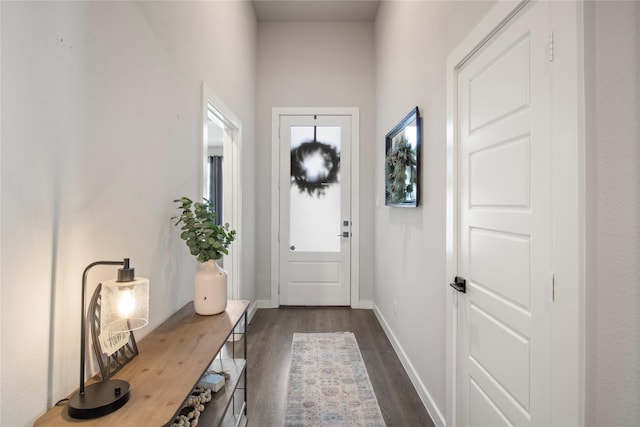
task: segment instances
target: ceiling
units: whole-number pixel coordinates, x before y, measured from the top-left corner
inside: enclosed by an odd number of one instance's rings
[[[258,21],[374,21],[379,6],[380,0],[253,0],[254,10]]]

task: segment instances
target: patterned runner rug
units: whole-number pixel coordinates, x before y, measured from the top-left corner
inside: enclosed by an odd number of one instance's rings
[[[291,364],[290,368],[283,426],[291,427],[306,426],[385,427],[384,421],[358,347],[355,337],[350,331],[338,333],[295,333],[293,338]]]

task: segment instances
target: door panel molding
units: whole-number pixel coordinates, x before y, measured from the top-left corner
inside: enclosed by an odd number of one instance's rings
[[[351,209],[351,246],[350,250],[351,264],[351,308],[361,308],[359,285],[359,188],[360,183],[359,176],[359,108],[353,107],[321,107],[317,108],[309,107],[277,107],[272,109],[272,115],[271,186],[271,287],[270,306],[274,308],[280,306],[279,287],[280,256],[279,251],[280,206],[279,198],[280,188],[279,172],[280,168],[280,140],[279,129],[281,116],[293,116],[298,115],[303,116],[316,115],[351,116],[351,195],[350,199]]]

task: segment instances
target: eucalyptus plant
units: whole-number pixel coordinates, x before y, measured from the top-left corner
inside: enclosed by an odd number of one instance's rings
[[[182,224],[181,228],[182,232],[180,236],[186,243],[189,249],[191,254],[195,256],[199,262],[203,263],[209,260],[218,260],[224,255],[228,255],[228,247],[235,240],[236,232],[228,223],[221,225],[216,224],[217,215],[214,209],[213,203],[204,198],[202,203],[193,201],[186,197],[181,198],[173,201],[179,205],[180,214],[172,218],[177,219],[176,226]]]

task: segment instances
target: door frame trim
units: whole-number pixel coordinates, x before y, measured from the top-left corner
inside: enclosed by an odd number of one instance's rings
[[[271,189],[271,293],[270,304],[274,308],[279,306],[279,271],[280,267],[279,244],[279,221],[280,213],[279,192],[279,155],[280,143],[279,128],[280,116],[291,115],[334,115],[351,116],[351,196],[350,200],[351,208],[351,234],[350,261],[351,265],[350,284],[350,307],[355,308],[361,308],[359,285],[359,217],[359,190],[360,186],[359,159],[359,107],[273,107],[272,116]]]
[[[243,134],[241,121],[216,93],[211,90],[206,83],[202,81],[201,88],[202,117],[201,122],[201,138],[198,151],[199,157],[198,177],[199,183],[199,198],[203,197],[208,184],[208,178],[205,173],[207,168],[208,132],[208,116],[209,104],[223,116],[226,125],[234,129],[233,139],[230,143],[223,143],[224,157],[228,160],[223,164],[224,176],[232,178],[223,180],[223,215],[237,232],[239,236],[229,249],[229,254],[225,256],[225,270],[229,273],[231,292],[230,298],[239,299],[243,294],[240,261],[242,257],[243,236],[242,229],[242,194],[243,190],[242,177],[242,142]]]
[[[563,46],[558,42],[555,47],[556,53],[553,64],[551,101],[553,113],[551,122],[552,146],[552,181],[554,185],[552,199],[553,254],[552,263],[556,279],[556,300],[551,306],[551,321],[552,325],[550,370],[552,379],[551,414],[552,425],[584,425],[585,342],[584,260],[584,228],[585,218],[584,195],[585,180],[584,163],[584,112],[583,9],[582,2],[551,2],[550,20],[555,40],[562,40]],[[447,285],[457,274],[458,240],[458,229],[459,224],[457,198],[459,194],[457,160],[458,152],[457,79],[458,71],[466,61],[526,7],[530,0],[518,2],[499,1],[447,58],[447,130],[446,249],[446,282],[441,285],[447,287],[446,302],[446,426],[458,426],[457,392],[457,305],[458,293]]]

